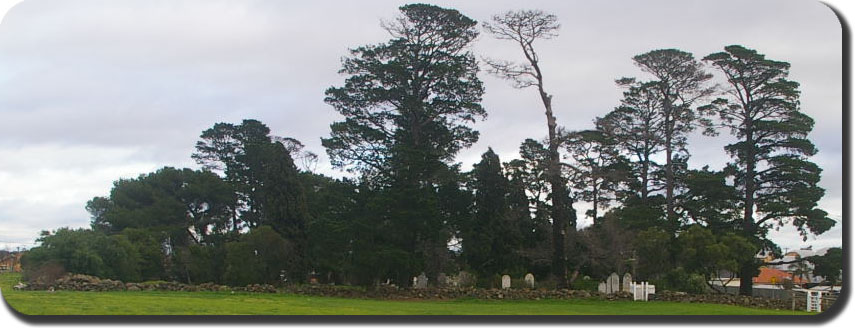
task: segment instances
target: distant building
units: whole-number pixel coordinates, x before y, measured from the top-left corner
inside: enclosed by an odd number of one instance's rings
[[[12,252],[4,255],[0,259],[0,273],[11,272],[21,272],[21,264],[20,260],[23,253],[21,252]]]
[[[823,248],[814,250],[811,246],[787,252],[780,258],[776,259],[764,259],[765,263],[788,263],[790,264],[771,265],[767,265],[767,267],[783,271],[789,273],[794,273],[797,264],[789,263],[808,257],[825,255],[830,248]],[[816,276],[812,275],[813,264],[809,262],[804,262],[804,265],[809,272],[803,275],[807,279],[805,283],[820,283],[824,281],[824,277]]]
[[[807,280],[795,276],[791,273],[776,269],[772,268],[764,267],[760,267],[760,274],[756,277],[752,278],[752,282],[756,285],[775,285],[780,284],[787,280],[791,281],[795,284],[799,285],[803,284],[808,283]]]
[[[789,295],[785,290],[785,281],[790,281],[794,284],[793,291],[830,291],[839,292],[841,287],[816,286],[816,284],[823,282],[824,278],[812,275],[813,266],[810,262],[804,261],[802,268],[809,273],[797,274],[798,265],[796,261],[808,257],[825,255],[830,248],[825,248],[814,250],[810,247],[787,252],[780,258],[775,258],[768,254],[758,254],[756,258],[767,264],[774,263],[788,263],[776,265],[764,265],[760,267],[760,273],[752,279],[753,293],[756,296],[787,299]],[[718,279],[714,279],[708,282],[718,290],[733,294],[738,294],[741,278],[735,278],[735,273],[720,271]]]

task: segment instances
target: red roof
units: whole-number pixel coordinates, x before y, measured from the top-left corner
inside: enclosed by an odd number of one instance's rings
[[[806,283],[807,281],[801,278],[797,277],[789,273],[780,270],[764,267],[760,267],[760,274],[756,277],[753,278],[752,282],[759,284],[780,284],[783,280],[788,279],[793,281],[793,283],[798,284]]]

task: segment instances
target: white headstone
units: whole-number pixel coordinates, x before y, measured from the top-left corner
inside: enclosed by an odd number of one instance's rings
[[[612,294],[618,292],[620,289],[620,280],[619,276],[615,273],[612,273],[608,278],[607,282],[606,293]]]
[[[632,280],[632,276],[629,272],[625,273],[622,279],[622,281],[621,290],[625,292],[631,292],[631,290],[630,286],[633,281]]]
[[[502,283],[502,289],[509,289],[511,286],[511,277],[508,275],[503,275],[501,279],[502,279],[501,285]]]
[[[601,293],[607,293],[606,290],[606,283],[604,282],[600,282],[598,286],[598,291]]]
[[[535,279],[533,274],[529,273],[525,275],[524,279],[525,283],[528,288],[533,289],[535,286]]]

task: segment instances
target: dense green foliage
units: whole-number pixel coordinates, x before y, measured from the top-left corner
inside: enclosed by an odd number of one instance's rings
[[[291,270],[296,266],[294,262],[301,260],[295,253],[294,246],[268,226],[261,226],[242,236],[239,241],[230,242],[226,244],[226,265],[224,281],[229,284],[241,286],[253,283],[276,283],[284,278],[279,277],[286,275],[286,270]]]
[[[348,75],[343,87],[328,88],[325,101],[346,119],[331,125],[331,137],[322,139],[333,165],[361,173],[372,191],[367,194],[366,207],[371,217],[356,219],[359,233],[354,240],[354,260],[361,266],[370,266],[375,273],[364,273],[360,281],[392,279],[399,284],[407,284],[413,275],[424,272],[434,281],[446,269],[447,245],[453,234],[448,225],[456,211],[452,205],[443,204],[442,189],[454,191],[456,167],[449,165],[458,151],[478,141],[478,132],[468,126],[487,114],[480,104],[484,86],[477,76],[478,68],[474,55],[467,49],[478,34],[476,22],[454,10],[421,4],[401,6],[402,17],[384,26],[393,38],[382,44],[358,47],[351,51],[352,56],[344,60],[341,73]]]
[[[513,207],[512,197],[525,194],[521,186],[512,185],[505,176],[499,157],[491,149],[482,155],[482,160],[473,167],[470,187],[474,192],[474,215],[461,228],[461,236],[463,243],[463,255],[467,263],[480,278],[489,278],[498,273],[508,273],[521,278],[526,272],[527,265],[521,253],[525,232],[530,230],[531,219],[527,211],[519,212],[519,206]],[[527,208],[526,204],[521,205]]]
[[[839,283],[843,276],[842,270],[843,266],[843,252],[842,248],[830,248],[824,255],[807,257],[807,261],[812,263],[814,265],[813,274],[824,278],[828,282],[833,285]]]
[[[345,121],[333,123],[331,137],[322,140],[334,165],[359,171],[392,185],[403,180],[430,180],[460,149],[470,146],[478,140],[478,133],[466,125],[486,115],[480,103],[484,87],[477,76],[478,66],[473,54],[467,50],[470,44],[478,35],[476,22],[454,10],[429,5],[415,4],[400,7],[403,16],[384,27],[394,37],[386,43],[361,47],[351,50],[352,57],[345,59],[340,73],[349,75],[343,87],[334,87],[327,90],[325,101],[345,117]]]
[[[466,272],[476,274],[479,286],[497,286],[503,273],[518,278],[534,272],[539,286],[588,288],[613,272],[655,282],[662,289],[702,292],[723,273],[735,273],[743,279],[742,293],[750,295],[751,279],[758,271],[757,253],[780,253],[767,234],[770,229],[793,224],[803,235],[827,232],[836,223],[816,205],[825,192],[818,185],[821,169],[809,159],[817,150],[807,138],[814,121],[799,110],[798,83],[787,80],[789,64],[766,59],[754,50],[732,45],[697,62],[692,54],[676,49],[654,50],[632,58],[636,65],[653,79],[622,78],[623,97],[614,110],[595,120],[591,129],[569,132],[558,127],[532,42],[557,36],[557,17],[538,11],[508,12],[486,28],[498,38],[519,41],[528,62],[524,65],[488,60],[493,72],[514,81],[518,87],[537,87],[547,112],[548,138],[528,138],[520,144],[519,157],[503,163],[490,147],[468,172],[454,158],[479,140],[473,124],[487,115],[480,103],[484,92],[475,56],[469,49],[478,35],[477,23],[456,10],[421,4],[401,6],[401,17],[383,26],[393,37],[382,43],[357,47],[342,62],[343,85],[327,89],[325,100],[343,119],[330,125],[330,136],[321,140],[334,167],[354,173],[353,177],[334,179],[297,166],[314,158],[297,139],[275,136],[262,121],[248,119],[238,123],[217,123],[202,132],[191,157],[203,168],[198,170],[167,167],[134,178],[117,180],[107,196],[93,198],[85,207],[92,215],[91,229],[60,229],[44,233],[22,261],[27,279],[48,281],[68,271],[127,281],[176,280],[192,283],[213,282],[240,285],[255,283],[283,284],[313,282],[370,286],[385,283],[408,287],[421,272],[435,285],[440,277]],[[688,168],[688,135],[700,127],[709,135],[727,128],[738,140],[724,148],[733,161],[721,170]],[[832,249],[826,256],[809,258],[818,273],[833,283],[839,279],[840,249]],[[704,62],[719,70],[730,85],[720,99],[714,100]],[[577,229],[574,202],[588,202],[593,225]]]
[[[141,261],[140,253],[125,235],[115,235],[109,236],[100,232],[83,229],[74,230],[70,229],[60,229],[52,233],[45,232],[39,239],[40,246],[27,252],[21,261],[29,280],[37,281],[54,279],[51,267],[58,266],[69,272],[85,274],[106,278],[136,281],[141,279],[140,265]]]

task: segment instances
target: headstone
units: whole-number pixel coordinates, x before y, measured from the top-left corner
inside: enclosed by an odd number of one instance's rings
[[[534,289],[535,285],[535,279],[533,274],[531,273],[529,273],[525,275],[524,280],[527,287],[531,289]]]
[[[501,285],[502,285],[502,289],[509,289],[511,286],[511,279],[509,275],[503,275],[501,279],[502,280]]]
[[[418,281],[419,282],[417,277],[413,277],[412,281],[413,282],[412,285],[415,289],[418,285]]]
[[[621,290],[625,292],[631,292],[631,288],[630,286],[633,281],[632,280],[632,275],[628,272],[623,275],[622,282]]]
[[[441,287],[445,287],[448,283],[448,279],[446,275],[447,274],[441,273],[437,275],[437,285]]]
[[[604,282],[600,282],[598,286],[598,292],[603,293],[607,293],[606,290],[606,283]]]
[[[419,289],[423,289],[427,288],[428,284],[428,279],[424,272],[423,272],[416,278],[416,282],[415,287]]]
[[[468,272],[464,271],[460,271],[456,279],[457,285],[461,287],[471,287],[475,285],[476,283],[476,277],[472,274]]]
[[[606,282],[607,287],[606,288],[606,293],[611,294],[618,292],[620,289],[620,280],[619,276],[615,273],[612,273],[608,278]]]

